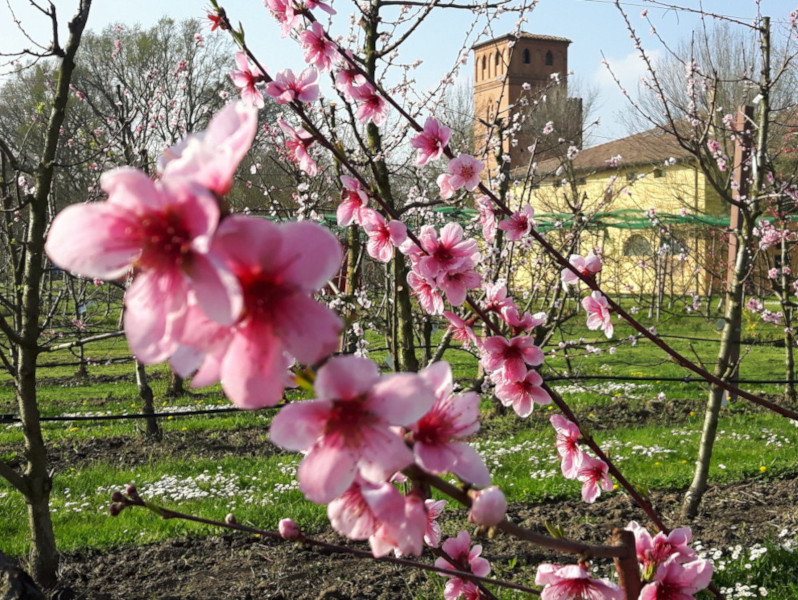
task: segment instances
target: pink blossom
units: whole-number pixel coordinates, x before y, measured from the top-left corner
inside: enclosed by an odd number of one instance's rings
[[[452,339],[461,342],[465,347],[472,343],[475,345],[477,344],[477,339],[472,329],[468,324],[455,314],[449,311],[443,311],[443,315],[449,322],[449,328],[452,332]]]
[[[455,270],[463,266],[475,264],[479,256],[476,241],[472,240],[464,240],[462,227],[456,223],[449,223],[440,230],[440,239],[433,226],[423,226],[419,234],[419,240],[423,249],[427,254],[419,259],[418,270],[423,277],[433,280],[443,271]]]
[[[436,160],[441,156],[451,136],[451,130],[447,127],[440,125],[437,120],[432,117],[428,117],[425,122],[423,131],[414,136],[411,140],[411,145],[418,150],[416,165],[421,167],[431,160]]]
[[[230,334],[229,343],[215,354],[223,389],[228,397],[239,407],[249,409],[274,405],[282,398],[287,363],[286,353],[304,364],[313,364],[337,348],[341,322],[329,309],[313,300],[310,296],[320,289],[339,268],[342,257],[341,248],[334,236],[325,229],[311,222],[293,222],[278,226],[266,220],[232,215],[225,219],[217,231],[212,248],[224,257],[226,265],[236,276],[244,295],[244,312]]]
[[[417,298],[422,309],[429,314],[433,315],[442,314],[444,307],[444,303],[443,298],[439,290],[425,278],[411,270],[407,277],[408,283],[412,289],[414,294]]]
[[[330,15],[337,15],[336,11],[330,6],[324,2],[317,0],[304,0],[305,7],[309,10],[314,10],[315,8],[319,8]]]
[[[231,102],[212,118],[206,131],[196,134],[190,134],[179,143],[167,149],[158,160],[158,168],[162,179],[178,178],[191,180],[209,189],[220,197],[226,195],[232,187],[235,172],[240,162],[249,149],[256,133],[257,125],[257,110],[240,102]]]
[[[407,230],[405,224],[399,220],[392,220],[387,223],[381,215],[375,211],[367,209],[361,223],[368,236],[367,251],[372,258],[385,263],[389,262],[393,256],[394,247],[403,243],[407,237]]]
[[[551,564],[542,564],[538,566],[535,580],[535,584],[545,586],[541,593],[541,600],[623,600],[624,596],[620,587],[606,579],[591,579],[588,572],[580,565],[572,565],[562,566]]]
[[[318,503],[326,503],[344,493],[359,472],[366,481],[382,483],[393,473],[404,468],[413,461],[412,453],[391,426],[407,426],[415,422],[433,405],[435,398],[425,381],[416,374],[403,374],[381,377],[377,366],[372,361],[354,356],[341,356],[329,360],[318,372],[315,383],[316,400],[299,402],[288,405],[275,417],[270,430],[271,442],[286,449],[307,452],[298,470],[299,486],[308,499]]]
[[[481,284],[481,277],[474,269],[472,265],[466,265],[460,268],[441,272],[437,278],[437,286],[445,293],[448,300],[452,306],[460,306],[465,302],[468,290],[479,288]]]
[[[264,90],[269,96],[273,97],[278,104],[286,104],[296,100],[306,103],[315,102],[319,97],[318,71],[311,67],[306,69],[297,77],[292,70],[288,69],[278,72],[273,81],[267,83]]]
[[[456,538],[450,538],[443,542],[442,547],[443,551],[451,558],[451,562],[442,557],[437,558],[435,562],[436,567],[472,573],[480,577],[486,577],[491,571],[490,563],[480,556],[483,547],[477,544],[471,548],[471,540],[467,531],[460,531]],[[471,582],[459,578],[449,574],[439,573],[439,575],[450,579],[444,591],[444,600],[454,600],[463,595]]]
[[[450,160],[448,164],[447,169],[450,175],[449,181],[449,185],[456,190],[462,187],[469,191],[473,190],[479,185],[480,181],[479,175],[484,169],[484,163],[470,155],[464,154],[460,154],[455,158]]]
[[[710,560],[696,560],[685,564],[681,564],[672,558],[658,567],[655,576],[655,581],[644,586],[640,593],[639,600],[693,600],[695,594],[709,585],[714,569]]]
[[[780,273],[779,269],[775,268],[771,268],[768,272],[768,278],[772,279],[776,279],[779,277]]]
[[[298,164],[298,165],[308,176],[312,177],[317,174],[317,165],[308,152],[308,148],[315,142],[313,135],[303,129],[295,130],[283,120],[279,118],[278,123],[285,136],[285,143],[289,153],[289,158]]]
[[[408,429],[412,433],[413,447],[416,463],[430,473],[438,475],[451,472],[467,482],[482,487],[490,484],[490,475],[480,455],[470,446],[462,441],[479,430],[479,396],[473,392],[453,396],[453,381],[450,367],[447,362],[437,362],[418,373],[435,393],[435,403],[429,411]]]
[[[456,191],[456,189],[451,183],[452,176],[447,173],[442,173],[437,177],[436,182],[440,190],[439,194],[442,199],[447,200],[453,197]]]
[[[337,222],[340,227],[345,227],[354,222],[358,224],[362,224],[362,216],[367,205],[368,201],[368,194],[362,187],[359,180],[343,174],[340,179],[343,187],[343,198],[337,210]]]
[[[637,558],[643,569],[645,579],[650,579],[658,567],[672,557],[678,562],[682,563],[696,559],[696,552],[687,546],[691,538],[691,531],[690,527],[674,529],[667,535],[662,532],[657,533],[653,538],[645,528],[632,521],[625,529],[634,532]]]
[[[568,479],[576,479],[584,454],[578,446],[577,442],[581,436],[579,428],[572,422],[560,415],[555,414],[549,419],[556,432],[556,448],[562,459],[561,468],[564,477]]]
[[[495,238],[496,230],[497,226],[495,214],[492,201],[486,196],[480,196],[476,201],[476,207],[479,213],[478,222],[481,225],[483,237],[487,243],[492,243]]]
[[[588,314],[586,323],[589,330],[595,330],[599,329],[603,331],[607,338],[611,338],[613,334],[613,325],[611,321],[610,309],[606,297],[598,291],[593,291],[590,296],[583,298],[582,305]]]
[[[403,504],[398,504],[392,496],[379,495],[374,491],[363,492],[374,513],[380,521],[380,526],[374,534],[369,538],[372,554],[376,557],[384,556],[393,550],[399,555],[420,555],[423,549],[423,539],[427,524],[426,508],[423,499],[412,493],[405,497],[399,496]]]
[[[521,316],[519,310],[514,304],[501,309],[500,314],[503,320],[512,328],[514,332],[528,332],[547,321],[547,314],[544,312],[540,312],[533,315],[527,312]]]
[[[53,221],[45,247],[48,256],[58,266],[90,278],[117,279],[134,267],[137,273],[125,296],[125,329],[133,354],[144,363],[163,362],[177,349],[184,327],[189,293],[193,289],[202,308],[209,317],[227,326],[237,319],[242,307],[241,289],[216,253],[208,250],[210,240],[218,224],[219,212],[215,198],[203,188],[188,180],[166,180],[154,183],[143,172],[130,168],[121,168],[103,174],[100,187],[108,194],[108,202],[67,206]]]
[[[350,539],[357,540],[368,539],[374,556],[382,556],[393,550],[406,554],[420,554],[423,535],[428,525],[426,508],[420,499],[412,494],[405,499],[391,483],[385,482],[380,484],[370,483],[357,474],[354,480],[344,494],[328,503],[327,513],[334,530]]]
[[[504,519],[507,508],[507,504],[505,496],[499,487],[495,486],[491,486],[479,491],[473,492],[473,497],[472,504],[469,511],[469,521],[481,526],[492,527],[496,525]]]
[[[441,527],[437,522],[437,518],[442,514],[444,506],[447,504],[447,500],[440,500],[426,499],[425,504],[427,512],[427,524],[424,535],[424,540],[427,545],[433,548],[438,548],[442,537]]]
[[[241,90],[241,99],[246,103],[257,108],[264,108],[264,100],[260,91],[256,88],[256,84],[263,80],[264,75],[260,69],[256,66],[250,67],[249,60],[245,52],[239,50],[236,54],[235,60],[238,69],[231,71],[230,76],[235,86]]]
[[[387,117],[387,105],[385,101],[376,91],[374,87],[369,82],[362,85],[351,89],[350,91],[353,99],[358,102],[358,108],[356,114],[357,119],[362,123],[372,122],[377,125],[384,123]]]
[[[445,586],[443,594],[444,600],[456,600],[462,597],[466,600],[482,600],[484,597],[479,588],[474,582],[457,578],[448,580]]]
[[[487,282],[485,286],[485,291],[484,310],[491,311],[499,313],[506,308],[514,306],[512,298],[507,296],[507,289],[506,284],[502,281],[498,281],[494,283]]]
[[[509,219],[502,220],[497,227],[506,232],[508,241],[517,241],[528,234],[535,225],[534,217],[534,210],[531,206],[527,204],[519,211],[515,211]]]
[[[763,303],[755,298],[750,298],[746,303],[746,309],[753,313],[756,313],[762,310],[764,307]]]
[[[522,418],[528,417],[532,412],[535,404],[545,405],[551,403],[551,397],[541,386],[543,379],[535,370],[529,370],[524,378],[516,381],[510,381],[501,376],[503,372],[499,371],[494,374],[497,379],[492,378],[496,384],[496,396],[504,406],[512,406],[514,411]]]
[[[593,275],[602,270],[602,264],[600,258],[594,254],[592,249],[585,258],[578,254],[571,255],[569,262],[576,271],[581,274],[587,276]],[[580,281],[576,274],[569,268],[562,269],[562,283],[570,285],[576,285]]]
[[[365,540],[374,534],[380,525],[380,521],[372,510],[363,493],[364,490],[381,490],[381,493],[394,496],[398,499],[398,503],[402,504],[401,493],[390,483],[377,484],[368,482],[356,474],[353,482],[343,494],[329,502],[327,509],[327,514],[333,529],[338,533],[352,540]]]
[[[335,44],[328,39],[320,23],[318,22],[313,22],[310,28],[303,31],[299,34],[299,38],[305,53],[304,58],[307,63],[314,65],[319,69],[325,71],[330,69],[333,61],[338,54]]]
[[[291,518],[284,518],[279,521],[278,526],[278,531],[281,537],[285,539],[297,539],[302,535],[299,527]]]
[[[281,23],[281,33],[282,37],[287,37],[293,29],[297,27],[302,23],[302,16],[296,12],[293,6],[293,2],[289,0],[265,0],[264,3],[278,22]]]
[[[489,372],[502,371],[504,378],[509,381],[519,381],[525,378],[527,374],[527,365],[536,366],[542,364],[544,357],[542,350],[535,345],[533,339],[528,336],[518,336],[508,340],[502,336],[490,336],[483,343],[483,352],[482,361],[484,366]]]
[[[350,51],[346,51],[346,56],[350,58],[347,60],[342,57],[340,69],[335,73],[335,88],[342,92],[347,100],[352,101],[352,88],[366,84],[366,78],[358,68],[352,64],[353,59]]]
[[[582,482],[582,497],[585,502],[592,503],[597,499],[600,494],[602,489],[606,491],[610,491],[614,488],[612,482],[607,474],[608,468],[607,464],[602,460],[583,454],[577,475],[577,479]]]

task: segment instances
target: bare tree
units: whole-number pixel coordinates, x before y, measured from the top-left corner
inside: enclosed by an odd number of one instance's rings
[[[48,51],[41,55],[60,58],[59,70],[43,143],[36,157],[13,146],[13,141],[0,137],[0,151],[3,157],[3,208],[10,205],[23,214],[24,244],[12,254],[20,292],[16,297],[3,298],[3,304],[10,309],[10,319],[0,315],[0,329],[6,337],[12,353],[0,355],[3,365],[13,378],[25,442],[25,468],[20,471],[0,459],[0,474],[22,494],[26,502],[31,536],[30,567],[32,575],[41,586],[49,587],[56,584],[58,557],[49,506],[52,479],[47,466],[47,453],[41,430],[36,385],[41,319],[40,303],[44,261],[43,250],[46,230],[50,216],[48,209],[61,128],[64,122],[76,57],[90,10],[91,0],[80,0],[76,15],[69,21],[69,35],[66,45],[62,47],[55,36]],[[17,187],[6,182],[25,172],[34,179],[35,188],[20,192],[17,201]],[[51,1],[47,8],[40,7],[41,12],[50,20],[54,33],[59,29],[55,6]]]

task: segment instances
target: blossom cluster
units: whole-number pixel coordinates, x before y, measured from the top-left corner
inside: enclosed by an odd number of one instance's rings
[[[235,102],[216,115],[205,132],[189,136],[159,158],[159,177],[155,182],[140,170],[122,167],[104,174],[100,183],[108,198],[105,202],[68,206],[54,219],[45,248],[50,259],[58,266],[87,277],[111,280],[133,275],[124,300],[124,326],[133,355],[146,365],[169,360],[176,371],[185,377],[196,371],[191,385],[202,386],[220,381],[227,396],[242,409],[277,405],[289,380],[288,368],[294,360],[311,365],[334,351],[342,324],[335,314],[311,298],[339,268],[342,254],[335,236],[315,224],[304,222],[276,225],[262,218],[223,214],[219,201],[230,190],[236,168],[252,142],[257,124],[256,110]]]

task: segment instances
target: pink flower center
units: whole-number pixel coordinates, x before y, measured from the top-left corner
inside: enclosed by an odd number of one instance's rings
[[[444,419],[444,415],[437,410],[432,409],[416,424],[417,430],[414,434],[415,441],[425,445],[435,445],[448,442],[453,437],[451,424]]]
[[[141,267],[147,269],[170,268],[176,266],[183,266],[191,247],[191,236],[182,223],[179,216],[169,211],[166,211],[162,214],[144,217],[141,221],[142,254],[139,263]]]
[[[365,398],[358,397],[351,399],[340,399],[333,402],[329,417],[325,426],[324,435],[337,435],[345,446],[352,448],[358,448],[362,443],[364,430],[373,426],[377,419],[374,414],[365,408]]]
[[[254,270],[249,272],[237,273],[244,297],[245,309],[245,314],[256,321],[271,322],[279,312],[278,308],[293,297],[293,289],[277,279],[271,274]]]
[[[512,345],[508,345],[502,350],[501,357],[504,361],[515,360],[523,360],[523,355],[521,349]]]

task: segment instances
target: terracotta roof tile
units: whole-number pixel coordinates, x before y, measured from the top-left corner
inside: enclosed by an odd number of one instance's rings
[[[579,172],[592,171],[613,168],[608,162],[612,157],[621,156],[620,166],[662,166],[670,157],[681,162],[693,156],[678,144],[675,137],[657,129],[652,129],[640,133],[582,150],[573,162],[575,171]],[[539,164],[539,172],[544,173],[554,170],[559,164],[559,159],[546,159]]]

